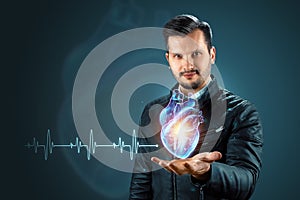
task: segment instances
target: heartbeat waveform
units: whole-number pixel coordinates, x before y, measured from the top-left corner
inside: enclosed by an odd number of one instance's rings
[[[111,147],[115,149],[118,148],[120,149],[120,153],[123,153],[123,148],[128,148],[130,153],[130,159],[133,160],[133,153],[137,154],[138,152],[139,147],[158,147],[158,144],[148,144],[150,145],[143,144],[139,144],[135,131],[136,130],[133,130],[132,139],[132,144],[125,144],[123,140],[119,137],[118,143],[106,144],[97,144],[94,140],[93,130],[90,130],[89,143],[90,144],[82,144],[78,137],[76,137],[74,145],[71,141],[70,144],[54,144],[54,143],[51,139],[51,134],[49,129],[48,129],[46,137],[46,143],[44,144],[39,144],[39,141],[34,137],[33,136],[33,141],[34,142],[30,143],[29,142],[24,146],[28,148],[28,149],[33,148],[35,153],[37,154],[39,148],[43,149],[44,155],[44,159],[47,160],[49,155],[53,153],[53,149],[56,148],[75,148],[77,149],[77,153],[80,154],[81,150],[81,148],[85,148],[87,153],[87,159],[90,160],[91,154],[95,154],[96,148],[103,147]]]

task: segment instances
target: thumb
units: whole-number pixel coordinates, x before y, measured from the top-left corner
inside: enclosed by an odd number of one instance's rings
[[[208,155],[208,158],[213,161],[218,160],[222,158],[222,154],[220,152],[216,151],[212,152],[211,151]]]
[[[216,151],[213,151],[215,152],[211,152],[207,154],[206,155],[202,160],[208,162],[213,162],[222,158],[222,154],[220,152]]]

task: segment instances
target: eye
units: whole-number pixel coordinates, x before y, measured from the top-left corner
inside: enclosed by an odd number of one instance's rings
[[[180,54],[175,53],[174,55],[173,53],[173,57],[177,59],[181,59],[182,57],[182,55]]]
[[[201,52],[197,51],[196,51],[192,53],[192,57],[196,57],[201,55]]]

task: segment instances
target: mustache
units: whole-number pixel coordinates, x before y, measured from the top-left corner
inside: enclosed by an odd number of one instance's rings
[[[192,70],[186,71],[184,71],[179,73],[179,76],[182,76],[187,73],[195,73],[199,75],[200,74],[199,70],[195,69]]]

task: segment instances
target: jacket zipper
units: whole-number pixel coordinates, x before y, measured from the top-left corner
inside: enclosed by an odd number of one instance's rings
[[[172,177],[173,181],[173,192],[174,190],[173,195],[173,199],[176,200],[177,200],[177,193],[176,178],[176,174],[172,172],[173,179]]]
[[[204,200],[204,195],[203,186],[201,186],[200,189],[200,199],[198,200]]]

